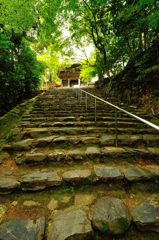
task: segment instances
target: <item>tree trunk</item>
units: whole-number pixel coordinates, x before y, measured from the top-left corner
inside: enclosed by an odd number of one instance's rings
[[[147,33],[148,32],[144,31],[143,35],[144,49],[145,51],[147,48]]]
[[[143,49],[142,36],[142,32],[139,32],[139,51],[141,52]]]
[[[15,45],[11,46],[11,66],[13,72],[14,70],[14,46]],[[11,33],[11,38],[14,39],[14,31],[12,28]]]

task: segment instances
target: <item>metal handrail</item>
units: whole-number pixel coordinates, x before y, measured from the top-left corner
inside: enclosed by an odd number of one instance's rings
[[[89,95],[97,100],[98,100],[110,106],[111,106],[117,110],[118,110],[125,113],[130,116],[140,121],[141,122],[142,122],[151,127],[159,131],[159,126],[157,126],[157,125],[150,122],[140,117],[125,110],[107,101],[103,100],[103,99],[96,96],[86,91],[79,88],[78,87],[78,91],[80,90],[82,92],[86,94],[86,101],[88,100],[87,95]],[[87,109],[87,106],[86,107]]]

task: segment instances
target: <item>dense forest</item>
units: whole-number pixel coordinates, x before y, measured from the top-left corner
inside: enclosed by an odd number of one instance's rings
[[[145,95],[152,92],[159,95],[159,82],[159,1],[155,0],[63,0],[30,0],[26,1],[22,0],[1,0],[0,7],[0,49],[1,53],[0,58],[0,112],[2,113],[6,111],[26,97],[29,97],[33,91],[40,89],[43,80],[47,77],[49,81],[58,81],[57,70],[62,69],[71,64],[71,59],[75,55],[73,45],[80,49],[90,44],[94,46],[92,53],[81,60],[81,76],[84,82],[97,75],[99,79],[97,86],[105,86],[107,94],[113,94],[120,95],[122,91],[121,99],[132,100],[132,96],[140,99]]]

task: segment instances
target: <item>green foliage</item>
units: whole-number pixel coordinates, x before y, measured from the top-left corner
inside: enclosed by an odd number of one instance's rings
[[[91,55],[86,61],[82,61],[81,64],[81,70],[80,77],[82,82],[90,82],[92,78],[96,77],[98,73],[98,71],[96,63],[96,59],[94,55],[95,54],[91,54]]]
[[[40,54],[39,53],[38,60],[41,62],[45,65],[45,69],[44,76],[45,79],[49,79],[50,82],[58,82],[59,80],[57,73],[58,75],[58,70],[60,66],[60,60],[59,55],[55,50],[53,46],[54,45],[49,45],[45,51]]]
[[[95,67],[89,66],[83,66],[81,70],[80,77],[83,83],[84,82],[89,82],[92,78],[96,76],[97,72]]]
[[[12,33],[12,35],[8,32],[2,29],[1,28],[0,43],[1,50],[0,63],[0,82],[1,86],[0,91],[0,111],[4,112],[12,107],[33,91],[38,88],[39,84],[40,84],[39,79],[41,73],[43,69],[42,65],[37,62],[35,54],[31,49],[26,41],[21,37],[19,41],[12,41],[18,36]]]
[[[13,29],[15,32],[20,33],[24,31],[30,30],[31,27],[36,24],[38,18],[37,13],[40,5],[40,1],[36,0],[26,0],[28,1],[23,0],[19,1],[20,0],[9,1],[11,0],[1,0],[0,7],[0,13],[1,11],[0,20],[1,24],[7,28],[8,29]]]

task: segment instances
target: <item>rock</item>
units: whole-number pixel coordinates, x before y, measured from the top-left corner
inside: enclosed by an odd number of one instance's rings
[[[75,205],[78,206],[89,206],[95,201],[96,197],[94,194],[76,194],[75,197]]]
[[[27,135],[29,131],[29,136],[30,134],[31,138],[39,138],[43,136],[47,136],[47,137],[51,135],[50,129],[48,128],[30,128],[29,130],[29,127],[26,131],[26,133]]]
[[[95,205],[94,205],[92,213],[92,222],[93,226],[101,232],[105,234],[110,234],[114,235],[118,234],[122,234],[127,231],[130,225],[131,221],[131,217],[129,211],[127,207],[120,199],[108,197],[104,197],[100,199],[99,199]]]
[[[58,175],[57,172],[42,172],[38,171],[28,174],[24,175],[21,177],[22,185],[22,189],[25,190],[33,190],[33,191],[45,189],[46,187],[50,187],[57,186],[61,184],[62,180]]]
[[[71,203],[72,197],[72,196],[63,196],[63,197],[60,201],[60,207],[63,207],[61,208],[66,207]]]
[[[11,191],[20,187],[20,182],[15,179],[16,178],[6,177],[0,177],[0,190],[1,194],[11,192]]]
[[[25,157],[22,157],[15,161],[18,163],[25,163],[23,162],[28,163],[30,162],[31,163],[44,161],[45,160],[47,156],[45,154],[41,153],[28,153],[23,156]]]
[[[78,169],[76,170],[71,170],[64,173],[62,177],[65,181],[73,183],[78,182],[85,180],[88,180],[89,181],[91,177],[91,170],[82,170]]]
[[[3,240],[41,240],[44,238],[45,224],[45,219],[43,216],[35,221],[33,220],[11,220],[0,225],[0,239]]]
[[[156,176],[156,174],[155,173],[150,171],[146,169],[135,167],[130,167],[125,169],[124,168],[123,172],[125,176],[126,179],[130,181],[136,181],[149,179],[157,177]]]
[[[14,137],[19,135],[21,132],[21,128],[17,127],[17,128],[12,129],[12,134]]]
[[[23,151],[28,150],[31,148],[33,141],[33,139],[26,139],[24,140],[10,144],[4,146],[5,149],[10,149],[15,151],[16,150],[20,151],[18,150],[25,150]]]
[[[111,156],[112,157],[113,155],[113,158],[120,156],[123,156],[127,153],[125,149],[121,147],[103,147],[102,152],[104,155]]]
[[[55,137],[53,141],[54,144],[65,144],[69,141],[71,140],[69,138],[64,136],[59,136],[61,137]]]
[[[105,181],[112,180],[116,180],[114,179],[118,180],[123,178],[123,176],[119,169],[115,167],[110,167],[102,165],[95,165],[94,167],[94,171],[96,179],[99,180]]]
[[[70,160],[79,160],[80,161],[84,159],[85,155],[84,156],[84,151],[80,149],[72,149],[71,151],[70,149],[68,156],[67,154],[67,159]]]
[[[30,200],[25,201],[23,202],[23,206],[30,207],[40,206],[40,203]]]
[[[57,240],[76,239],[83,239],[81,240],[87,239],[92,236],[92,232],[93,233],[90,220],[88,219],[86,214],[83,210],[79,209],[75,209],[73,210],[66,210],[64,211],[60,214],[55,217],[51,223],[48,230],[48,240]]]
[[[6,152],[0,152],[0,163],[1,163],[5,160],[9,158],[9,154]]]
[[[159,167],[155,168],[157,169],[152,170],[152,172],[154,175],[154,177],[155,175],[157,179],[159,176]]]
[[[48,159],[52,161],[63,161],[65,159],[66,155],[62,149],[55,149],[54,152],[48,155]]]
[[[159,232],[159,196],[153,196],[145,201],[134,208],[131,212],[133,219],[139,230],[144,231],[152,231]]]
[[[99,143],[99,139],[96,137],[82,137],[82,143],[85,144],[93,143],[94,144],[98,144]]]
[[[0,205],[0,223],[1,223],[3,216],[5,213],[7,209],[5,205]]]
[[[58,201],[53,198],[52,198],[47,206],[47,208],[51,211],[52,211],[58,208]]]
[[[18,204],[18,202],[16,201],[14,201],[10,204],[13,206],[17,206]]]
[[[47,146],[51,144],[54,138],[53,136],[48,136],[50,137],[45,137],[36,139],[35,146],[39,147],[43,147]]]
[[[4,174],[6,176],[10,176],[14,173],[11,171],[5,171]]]
[[[71,121],[75,121],[76,119],[77,118],[73,116],[69,116],[67,117],[63,117],[63,119],[62,120],[66,122],[69,121],[67,122]]]
[[[114,143],[114,137],[111,135],[104,135],[100,138],[100,142],[102,146],[109,145],[113,145]]]
[[[53,125],[55,127],[63,127],[67,125],[63,122],[54,122]]]
[[[150,153],[150,154],[154,155],[159,156],[159,148],[155,147],[149,147],[148,150]]]
[[[100,148],[96,147],[87,147],[86,152],[87,155],[95,155],[98,154],[96,155],[100,154]]]

